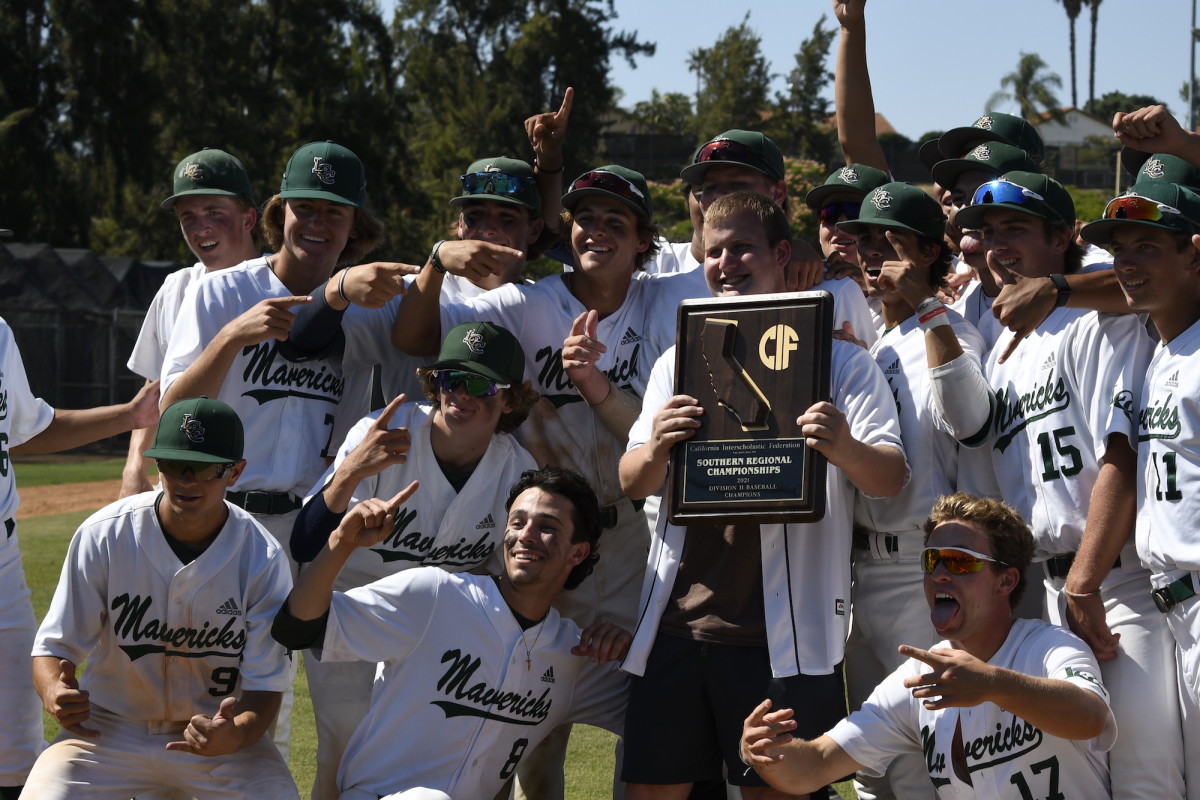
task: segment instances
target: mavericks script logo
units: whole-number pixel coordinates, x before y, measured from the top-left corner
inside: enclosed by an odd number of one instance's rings
[[[1045,378],[1030,391],[1014,398],[1007,389],[1001,389],[996,392],[997,409],[995,430],[998,435],[995,446],[1000,452],[1004,452],[1015,437],[1025,429],[1028,424],[1069,408],[1071,399],[1062,376],[1056,377],[1052,368],[1046,374]]]
[[[418,511],[402,508],[395,515],[392,531],[381,543],[381,547],[371,547],[371,552],[375,553],[386,563],[397,561],[413,561],[431,565],[465,566],[482,563],[490,557],[496,546],[491,533],[485,532],[473,543],[462,537],[456,543],[432,547],[436,537],[407,529],[417,516]],[[492,523],[491,528],[497,527]]]
[[[119,639],[133,643],[120,645],[120,649],[133,661],[150,654],[189,658],[223,657],[240,658],[246,641],[246,634],[239,616],[229,616],[221,625],[205,620],[200,628],[182,627],[173,628],[161,620],[147,617],[154,598],[136,595],[131,598],[127,593],[112,599],[111,610],[117,614],[113,632]]]
[[[1172,394],[1140,411],[1138,420],[1140,432],[1138,441],[1147,441],[1153,439],[1177,439],[1181,433],[1181,428],[1179,407]]]
[[[1037,749],[1043,741],[1044,735],[1040,729],[1014,715],[1010,715],[1007,723],[997,722],[993,733],[963,741],[963,752],[971,772],[989,768],[1018,758]],[[948,784],[950,779],[934,777],[946,771],[945,753],[938,751],[935,732],[927,725],[921,728],[922,750],[926,760],[927,768],[935,787]]]
[[[252,397],[261,405],[274,400],[293,397],[325,401],[336,404],[343,393],[344,379],[330,371],[329,366],[323,363],[316,369],[300,363],[293,363],[279,356],[277,343],[273,340],[245,347],[242,352],[244,356],[249,356],[242,377],[243,383],[262,386],[264,388],[245,391],[244,396]]]
[[[436,684],[436,688],[444,693],[451,700],[436,700],[431,703],[442,709],[447,718],[462,716],[473,716],[489,720],[520,725],[533,726],[545,720],[549,714],[552,702],[548,697],[550,690],[547,686],[538,697],[530,689],[523,694],[503,691],[489,686],[483,682],[471,683],[472,679],[481,664],[481,659],[455,649],[444,652],[440,663],[450,663],[449,667]]]
[[[537,351],[535,359],[539,366],[537,381],[543,396],[553,404],[556,409],[573,402],[582,402],[583,398],[575,391],[562,366],[562,347],[556,349],[546,346]],[[636,343],[627,359],[619,359],[617,363],[604,374],[617,387],[628,389],[633,378],[640,375],[639,362],[641,343]]]

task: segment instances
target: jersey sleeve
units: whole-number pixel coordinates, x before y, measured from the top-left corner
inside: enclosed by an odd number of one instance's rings
[[[1062,680],[1099,696],[1109,705],[1110,697],[1103,683],[1098,664],[1088,646],[1070,631],[1057,626],[1046,625],[1036,634],[1045,641],[1040,647],[1028,648],[1033,652],[1044,652],[1042,663],[1044,676],[1051,679]],[[1087,740],[1090,747],[1096,752],[1106,752],[1112,747],[1117,735],[1117,726],[1110,707],[1104,730],[1099,736]],[[1035,668],[1030,664],[1024,671],[1036,675]]]
[[[857,440],[870,446],[888,446],[904,452],[895,404],[885,377],[871,355],[859,346],[835,339],[832,347],[844,350],[844,357],[833,357],[834,375],[830,378],[834,392],[832,403],[845,414],[852,436]]]
[[[525,305],[523,293],[515,285],[507,284],[477,296],[457,303],[443,303],[440,308],[441,322],[441,333],[443,337],[455,326],[470,322],[487,321],[507,329],[519,338],[525,316]]]
[[[589,661],[579,674],[573,694],[568,721],[586,724],[602,728],[618,735],[622,735],[630,681],[629,675],[620,669],[620,663],[616,661],[599,664]]]
[[[1116,434],[1124,435],[1132,447],[1136,447],[1137,437],[1136,405],[1152,354],[1154,345],[1137,314],[1094,314],[1088,323],[1077,328],[1077,338],[1070,342],[1071,351],[1076,357],[1073,365],[1074,375],[1093,435],[1094,456],[1098,461],[1104,456],[1109,436]]]
[[[879,684],[860,708],[838,723],[827,734],[852,758],[863,766],[866,774],[880,778],[894,758],[905,753],[921,753],[921,747],[918,728],[918,718],[911,692],[903,686],[903,681],[909,674],[915,674],[913,663],[909,660]]]
[[[17,446],[26,442],[43,431],[54,421],[54,410],[48,403],[32,394],[21,355],[10,327],[0,319],[0,361],[3,371],[0,375],[0,408],[7,419],[7,443],[0,443],[0,448]],[[0,431],[5,430],[4,419],[0,416]]]
[[[246,643],[243,649],[241,667],[241,686],[242,690],[284,692],[290,683],[289,655],[282,645],[275,641],[271,635],[272,622],[292,589],[291,575],[285,554],[271,539],[267,559],[252,578],[246,593]],[[265,538],[269,536],[264,529],[259,532]],[[256,522],[250,521],[255,527],[259,527]],[[247,531],[247,536],[255,532]]]
[[[153,298],[144,319],[126,366],[133,372],[148,380],[153,380],[159,378],[164,359],[169,331],[162,331],[163,309],[164,299],[170,290],[169,283],[164,283]],[[171,275],[166,280],[171,282]]]
[[[642,410],[628,433],[627,452],[646,443],[649,439],[653,429],[653,419],[658,410],[673,396],[674,369],[676,350],[672,345],[658,358],[653,367],[642,402]]]
[[[86,521],[76,532],[69,544],[60,575],[49,609],[38,631],[32,652],[33,656],[49,656],[68,659],[78,666],[94,651],[100,640],[106,621],[106,602],[110,555],[101,538],[92,534]]]
[[[425,634],[444,583],[445,575],[438,567],[428,567],[406,570],[344,593],[334,592],[323,645],[311,651],[322,661],[381,661],[401,659],[410,652]]]

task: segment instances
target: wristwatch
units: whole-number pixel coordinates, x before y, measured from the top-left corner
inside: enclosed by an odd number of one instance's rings
[[[1055,304],[1055,308],[1063,307],[1067,303],[1072,291],[1071,286],[1063,274],[1055,273],[1048,276],[1051,281],[1054,285],[1057,291],[1057,298]]]
[[[446,240],[439,240],[433,247],[429,256],[429,260],[435,270],[443,275],[447,272],[439,257],[439,250]]]

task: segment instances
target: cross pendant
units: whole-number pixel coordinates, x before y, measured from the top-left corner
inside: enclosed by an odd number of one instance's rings
[[[531,660],[530,656],[527,655],[526,661],[527,671],[531,671]]]

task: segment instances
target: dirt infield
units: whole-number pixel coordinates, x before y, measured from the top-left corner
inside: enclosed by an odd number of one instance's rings
[[[22,488],[17,484],[21,502],[15,518],[20,519],[48,515],[81,511],[94,511],[117,499],[120,488],[120,480],[75,483]]]

